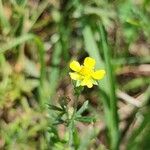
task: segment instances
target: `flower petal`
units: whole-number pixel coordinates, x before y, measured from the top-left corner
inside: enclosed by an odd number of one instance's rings
[[[100,70],[96,71],[92,73],[92,77],[97,80],[99,80],[103,78],[106,72],[104,71],[106,70]]]
[[[81,75],[80,75],[77,73],[70,72],[69,74],[71,78],[71,79],[76,80],[80,80],[81,79]]]
[[[93,83],[92,82],[88,82],[87,86],[88,88],[92,88],[93,87]]]
[[[90,57],[86,57],[84,61],[84,66],[85,66],[90,69],[94,69],[96,63],[95,59],[94,59]]]
[[[81,86],[87,86],[88,88],[92,88],[93,87],[93,83],[91,79],[89,78],[83,78],[85,79],[81,82]]]
[[[74,71],[79,72],[81,68],[80,64],[78,64],[80,63],[76,61],[72,61],[70,64],[70,68]]]

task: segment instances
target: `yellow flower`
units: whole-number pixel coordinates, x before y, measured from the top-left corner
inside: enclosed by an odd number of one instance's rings
[[[70,72],[69,74],[71,78],[72,79],[77,81],[77,85],[75,86],[88,86],[86,87],[91,88],[94,86],[92,85],[97,85],[97,80],[99,80],[103,78],[105,74],[105,70],[99,70],[95,71],[95,63],[96,65],[95,59],[94,59],[90,57],[86,57],[84,60],[84,61],[83,65],[80,65],[79,62],[75,61],[72,61],[70,64],[70,68],[75,72]]]

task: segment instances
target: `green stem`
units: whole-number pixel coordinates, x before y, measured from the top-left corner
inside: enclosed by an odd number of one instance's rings
[[[69,124],[69,145],[71,150],[75,148],[73,148],[74,142],[73,136],[74,134],[75,128],[75,124],[74,123],[75,117],[77,110],[77,106],[79,98],[81,91],[80,92],[76,92],[76,89],[75,90],[76,100],[74,102],[74,110],[71,118]],[[77,87],[73,87],[75,88]]]

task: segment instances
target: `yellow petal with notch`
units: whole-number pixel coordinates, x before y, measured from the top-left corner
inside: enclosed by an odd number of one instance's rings
[[[84,61],[84,66],[85,66],[90,69],[94,69],[96,63],[95,59],[94,59],[90,57],[86,57]]]
[[[72,61],[70,64],[70,68],[74,71],[79,72],[81,70],[81,66],[80,66],[79,62],[75,61]]]
[[[93,87],[93,83],[91,79],[89,78],[83,78],[85,79],[81,82],[81,86],[87,86],[88,88],[92,88]]]
[[[76,80],[80,80],[81,79],[81,75],[80,75],[77,73],[70,72],[69,74],[71,78],[71,79]]]
[[[99,70],[97,71],[96,71],[92,73],[92,77],[97,80],[99,80],[103,78],[106,73],[105,70]]]

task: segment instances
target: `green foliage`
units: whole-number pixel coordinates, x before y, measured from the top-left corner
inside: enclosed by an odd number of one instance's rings
[[[39,0],[0,0],[0,149],[12,150],[13,149],[65,150],[69,149],[82,150],[86,150],[90,149],[99,150],[112,149],[110,150],[125,149],[134,150],[149,149],[150,132],[149,102],[150,96],[149,85],[150,81],[149,77],[150,51],[149,53],[150,35],[150,4],[149,0],[140,0],[136,1],[132,0],[121,1],[91,0]],[[87,55],[96,59],[96,69],[106,69],[106,77],[100,81],[98,86],[91,89],[78,87],[74,91],[68,74],[69,70],[69,62],[74,58],[82,61]],[[125,97],[118,97],[118,90],[121,90],[132,98],[132,100],[139,101],[141,105],[138,107],[129,104],[130,100],[124,101]]]

